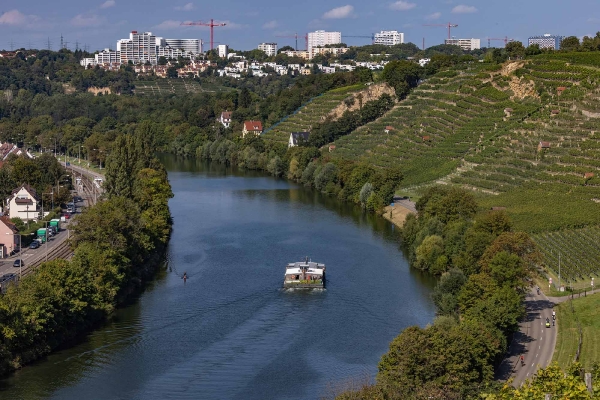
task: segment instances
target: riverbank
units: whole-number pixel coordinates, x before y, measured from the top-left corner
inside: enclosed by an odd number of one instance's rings
[[[392,203],[393,205],[386,206],[383,210],[382,217],[391,222],[398,227],[402,228],[409,214],[416,214],[416,203],[413,202],[407,199],[404,199],[397,202]]]

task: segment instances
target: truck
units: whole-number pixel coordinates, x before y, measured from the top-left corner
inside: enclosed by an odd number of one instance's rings
[[[39,240],[40,238],[41,242],[41,243],[45,243],[47,238],[47,229],[45,228],[41,228],[37,230],[37,235]]]
[[[56,228],[56,232],[60,231],[60,223],[61,223],[60,219],[52,219],[49,224],[49,226],[54,227]]]

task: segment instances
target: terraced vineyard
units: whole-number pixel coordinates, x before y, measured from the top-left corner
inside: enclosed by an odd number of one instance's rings
[[[267,140],[283,143],[287,143],[291,132],[309,131],[313,125],[321,121],[335,108],[341,104],[344,99],[351,93],[364,89],[364,85],[356,85],[335,89],[328,92],[309,101],[295,112],[266,130],[263,137]]]
[[[189,79],[181,79],[159,79],[155,81],[135,81],[135,93],[138,95],[156,95],[175,94],[179,95],[206,92],[212,92],[226,90],[232,90],[230,89],[212,85],[201,85],[196,81]]]
[[[532,236],[535,242],[543,253],[546,266],[558,276],[560,263],[560,274],[565,280],[589,282],[591,277],[596,277],[600,276],[600,227],[596,226],[576,230],[560,231],[539,234]],[[600,285],[599,281],[596,285]]]

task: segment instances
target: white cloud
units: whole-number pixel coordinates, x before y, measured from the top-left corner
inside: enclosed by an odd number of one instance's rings
[[[279,25],[277,21],[276,20],[272,20],[272,21],[267,22],[261,27],[264,29],[275,29]]]
[[[454,7],[451,12],[456,14],[473,13],[477,12],[478,10],[473,6],[462,5],[458,5]]]
[[[179,6],[175,7],[175,10],[182,11],[190,11],[194,9],[194,4],[190,2],[182,6]]]
[[[166,20],[161,23],[155,26],[155,28],[162,30],[169,30],[174,29],[181,28],[181,25],[182,21],[170,20]]]
[[[353,16],[354,7],[351,5],[346,5],[344,6],[338,7],[330,10],[324,13],[322,17],[324,19],[339,19],[348,18]]]
[[[26,15],[15,9],[14,10],[8,11],[0,15],[0,25],[23,26],[27,26],[41,19],[35,15]]]
[[[78,14],[70,21],[73,26],[82,27],[95,27],[103,25],[106,20],[104,18],[94,14],[88,15]]]
[[[406,11],[412,9],[416,7],[416,3],[411,3],[407,1],[401,0],[399,0],[389,5],[390,10],[401,11]]]
[[[114,0],[108,0],[106,1],[99,7],[103,9],[113,7],[116,5],[116,1]]]
[[[425,15],[425,20],[430,20],[428,21],[435,20],[436,20],[440,18],[442,14],[440,13],[442,12],[437,12],[430,14],[426,16]]]

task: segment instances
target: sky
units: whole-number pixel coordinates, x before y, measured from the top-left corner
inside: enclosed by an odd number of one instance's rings
[[[215,44],[228,44],[232,49],[251,50],[262,42],[277,42],[279,47],[294,44],[295,39],[278,36],[302,35],[315,30],[341,31],[343,41],[349,45],[369,44],[371,34],[383,30],[396,30],[405,33],[405,41],[414,43],[421,47],[424,38],[426,47],[441,44],[447,36],[447,28],[440,26],[423,26],[427,24],[459,24],[452,31],[452,36],[459,38],[481,38],[481,46],[487,46],[487,38],[507,38],[526,42],[529,36],[548,33],[566,36],[578,36],[593,35],[600,30],[600,0],[506,0],[500,1],[478,0],[344,0],[328,1],[310,0],[292,1],[270,0],[218,0],[212,1],[184,0],[0,0],[0,49],[45,48],[59,49],[62,35],[64,45],[73,51],[77,47],[93,51],[108,48],[115,49],[117,39],[129,37],[130,30],[148,31],[165,38],[198,38],[205,41],[208,49],[209,31],[208,27],[180,26],[183,21],[207,21],[211,19],[228,24],[215,29]],[[503,46],[502,41],[492,41],[492,45]],[[304,41],[299,39],[299,48],[304,48]],[[349,36],[368,36],[365,38],[353,38]]]

